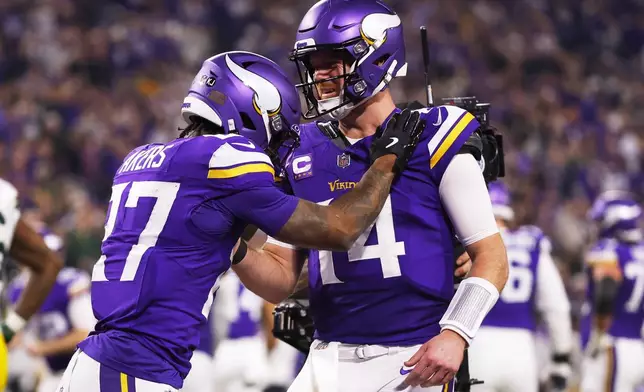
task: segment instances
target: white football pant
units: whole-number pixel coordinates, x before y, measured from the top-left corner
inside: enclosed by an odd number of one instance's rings
[[[37,392],[51,392],[56,391],[56,388],[60,383],[63,377],[64,371],[60,371],[52,374],[48,369],[42,376],[38,385]]]
[[[168,385],[151,382],[135,378],[102,365],[78,349],[69,364],[58,387],[50,392],[119,392],[127,391],[144,392],[176,392],[178,390]]]
[[[408,386],[403,383],[408,375],[401,373],[404,362],[409,360],[422,345],[406,347],[389,347],[373,345],[351,345],[334,342],[327,343],[315,340],[312,345],[309,355],[302,369],[287,392],[394,392],[453,392],[453,381],[445,385],[425,388]]]
[[[639,339],[615,338],[613,346],[602,351],[594,358],[585,357],[582,366],[582,373],[581,392],[632,392],[636,390],[638,386],[644,386],[644,342]]]
[[[209,354],[202,351],[195,350],[190,361],[191,365],[191,369],[184,382],[181,392],[214,392],[213,363],[213,359]]]
[[[529,330],[491,327],[481,327],[468,350],[470,377],[484,381],[484,383],[471,387],[477,392],[537,392],[539,388],[539,379],[537,361],[536,342],[532,333]]]
[[[258,336],[235,339],[222,340],[218,345],[215,352],[213,368],[214,380],[214,384],[216,392],[261,392],[266,385],[268,374],[267,352],[265,339],[260,335],[256,335]]]
[[[280,340],[277,340],[275,345],[269,353],[268,356],[268,362],[269,372],[267,384],[269,386],[280,386],[286,389],[290,386],[297,375],[298,371],[297,367],[299,359],[300,352],[288,344]]]
[[[8,365],[9,379],[16,380],[17,378],[20,388],[27,391],[35,389],[38,377],[40,373],[46,366],[42,358],[33,356],[29,354],[23,344],[9,351],[8,358]]]

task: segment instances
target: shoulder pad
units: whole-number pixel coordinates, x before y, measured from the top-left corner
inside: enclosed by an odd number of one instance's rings
[[[89,289],[90,283],[90,279],[89,275],[85,272],[75,268],[67,267],[61,270],[57,278],[57,282],[61,285],[66,286],[66,290],[70,298],[80,293]]]
[[[268,172],[273,176],[275,175],[274,169],[270,159],[259,146],[243,136],[234,134],[228,135],[212,135],[204,136],[205,139],[210,139],[216,141],[208,152],[209,156],[208,163],[208,178],[230,178],[249,173]],[[210,143],[207,140],[203,143]]]
[[[18,194],[17,190],[12,184],[5,180],[0,178],[0,198],[3,200],[17,200]]]
[[[540,237],[545,236],[544,232],[538,227],[534,225],[524,225],[520,227],[520,231],[521,230],[535,237]]]
[[[430,164],[432,168],[438,164],[444,156],[454,156],[446,153],[454,148],[459,148],[451,154],[455,154],[462,146],[455,146],[455,142],[465,129],[471,124],[479,125],[474,116],[470,113],[458,107],[449,105],[445,105],[432,108],[418,109],[426,122],[430,132],[423,132],[431,139],[426,143],[431,157]]]
[[[549,240],[547,237],[539,227],[532,225],[523,225],[515,230],[515,236],[519,244],[524,247],[533,250],[540,249],[544,251],[551,251],[551,245]]]
[[[585,257],[586,262],[591,265],[596,264],[614,263],[618,262],[617,245],[618,245],[616,241],[609,239],[602,239],[595,243],[589,250],[586,254]]]
[[[16,225],[20,217],[20,211],[18,207],[18,193],[16,188],[8,182],[0,178],[0,262],[2,261],[4,252],[8,251],[11,245]]]

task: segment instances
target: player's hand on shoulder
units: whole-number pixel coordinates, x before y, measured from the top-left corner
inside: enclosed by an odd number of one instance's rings
[[[445,330],[437,336],[431,339],[420,347],[418,351],[403,365],[408,368],[414,367],[405,380],[405,383],[411,386],[418,386],[425,387],[442,385],[447,383],[453,379],[460,366],[463,359],[464,351],[466,344],[465,340],[455,332],[449,330]]]
[[[396,156],[396,160],[394,166],[394,171],[399,172],[404,170],[417,145],[421,135],[424,130],[426,125],[425,120],[421,119],[419,112],[406,109],[401,112],[394,114],[387,124],[385,129],[377,132],[380,136],[375,139],[371,145],[370,156],[372,163],[379,158],[386,155],[392,154]]]

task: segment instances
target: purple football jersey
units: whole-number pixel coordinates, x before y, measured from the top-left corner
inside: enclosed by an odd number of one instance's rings
[[[202,324],[199,334],[199,344],[195,350],[201,351],[208,354],[208,355],[213,356],[214,352],[213,335],[213,326],[212,315],[208,315],[206,323]]]
[[[439,197],[439,185],[448,164],[479,124],[471,114],[452,105],[421,110],[421,116],[428,124],[407,168],[394,183],[390,195],[374,225],[363,233],[349,252],[309,251],[309,270],[310,304],[316,328],[316,337],[322,340],[358,344],[411,345],[424,342],[439,333],[439,322],[453,295],[454,259],[452,241],[454,233]],[[374,137],[367,137],[343,149],[323,133],[315,123],[301,125],[301,145],[294,153],[287,170],[288,185],[296,196],[326,205],[355,186],[370,165],[369,149]]]
[[[612,239],[601,239],[593,246],[587,256],[587,261],[591,268],[593,263],[617,262],[621,271],[623,278],[619,288],[613,309],[611,326],[608,332],[610,336],[624,338],[641,339],[644,316],[644,243],[632,244],[622,242]],[[589,267],[588,273],[587,302],[584,306],[586,309],[580,330],[583,347],[587,344],[590,336],[593,314],[592,309],[594,289],[594,283],[592,277],[592,272]]]
[[[270,160],[261,150],[245,137],[232,134],[178,139],[166,144],[151,144],[137,148],[127,156],[115,175],[102,246],[102,255],[95,265],[92,276],[92,302],[94,314],[98,321],[95,332],[78,345],[88,355],[104,365],[131,376],[180,388],[189,371],[191,354],[199,344],[199,332],[209,313],[218,277],[229,268],[232,249],[247,224],[254,224],[267,233],[277,233],[296,208],[297,199],[281,192],[274,185],[274,173]]]
[[[541,252],[550,252],[551,245],[549,240],[539,228],[528,225],[512,230],[505,229],[501,232],[507,251],[509,266],[509,275],[508,280],[497,302],[485,318],[482,325],[498,327],[527,329],[534,332],[536,328],[536,315],[535,296],[537,281],[537,270]]]
[[[90,279],[86,272],[73,268],[68,267],[60,271],[50,293],[38,312],[30,319],[30,324],[34,329],[39,340],[46,341],[61,338],[68,334],[73,328],[69,311],[69,305],[72,298],[76,295],[89,290]],[[74,352],[69,352],[45,357],[50,369],[54,372],[62,371],[66,368]],[[27,282],[26,274],[20,274],[9,286],[8,293],[11,303],[15,304],[23,291]]]

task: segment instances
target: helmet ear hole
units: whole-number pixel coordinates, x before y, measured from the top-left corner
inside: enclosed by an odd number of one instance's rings
[[[240,116],[242,120],[242,124],[244,128],[252,130],[256,130],[255,124],[252,121],[249,115],[246,112],[242,112],[241,111]]]
[[[373,65],[380,66],[384,64],[390,57],[390,54],[385,54],[373,61]]]

